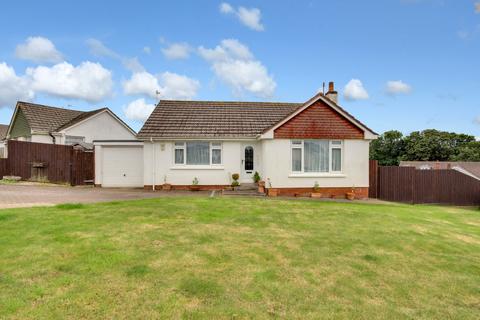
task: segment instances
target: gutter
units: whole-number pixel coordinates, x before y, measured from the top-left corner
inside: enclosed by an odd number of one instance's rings
[[[48,134],[52,139],[52,143],[55,144],[56,144],[56,137],[51,133],[53,132],[48,132]]]

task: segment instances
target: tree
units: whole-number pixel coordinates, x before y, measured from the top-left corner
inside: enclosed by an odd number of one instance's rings
[[[462,147],[467,144],[475,141],[475,137],[468,135],[445,132],[432,129],[428,129],[420,132],[416,131],[405,137],[404,141],[405,145],[405,151],[400,160],[421,161],[447,161],[455,159],[459,154]]]
[[[459,148],[458,154],[451,159],[454,161],[480,161],[480,141],[472,141],[474,142],[469,142],[462,145]]]
[[[399,165],[400,158],[405,152],[405,144],[403,139],[403,135],[400,131],[392,130],[391,131],[387,131],[381,135],[376,140],[372,141],[370,148],[370,159],[378,160],[379,165],[388,166],[394,166]]]

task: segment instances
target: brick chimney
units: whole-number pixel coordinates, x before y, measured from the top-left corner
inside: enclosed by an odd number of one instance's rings
[[[328,92],[327,92],[325,96],[335,103],[338,103],[338,94],[334,87],[334,82],[329,82]]]

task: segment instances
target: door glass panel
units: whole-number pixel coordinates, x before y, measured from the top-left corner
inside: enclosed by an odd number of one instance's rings
[[[254,167],[254,151],[253,147],[249,146],[248,145],[245,149],[245,156],[244,167],[245,171],[252,171]]]

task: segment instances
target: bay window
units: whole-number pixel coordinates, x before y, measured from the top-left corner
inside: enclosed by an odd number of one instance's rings
[[[218,143],[201,141],[192,141],[188,142],[175,142],[174,147],[174,163],[177,165],[218,165],[222,163],[222,144]]]
[[[291,142],[292,166],[292,172],[297,173],[342,173],[342,164],[343,142],[339,140],[294,140]]]

